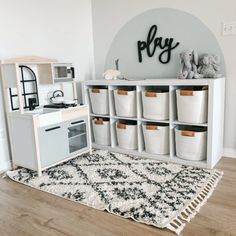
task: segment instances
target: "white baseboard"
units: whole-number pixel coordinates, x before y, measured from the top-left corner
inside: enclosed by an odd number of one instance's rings
[[[236,149],[232,148],[224,148],[223,152],[223,156],[225,157],[236,158]]]
[[[1,163],[0,174],[5,172],[11,169],[11,161],[9,160],[10,161],[5,161]]]
[[[11,161],[9,155],[8,146],[7,137],[6,139],[6,134],[5,130],[1,129],[0,130],[0,174],[6,171],[11,169]]]

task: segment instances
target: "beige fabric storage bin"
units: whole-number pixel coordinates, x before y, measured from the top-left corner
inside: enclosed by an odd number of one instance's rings
[[[137,131],[137,125],[135,124],[130,124],[117,122],[116,126],[116,130],[118,146],[121,148],[134,150],[138,148]]]
[[[169,92],[159,92],[143,91],[142,94],[143,113],[143,117],[148,119],[161,120],[165,120],[169,119]]]
[[[92,88],[90,89],[89,90],[90,99],[91,103],[91,107],[92,111],[94,114],[107,115],[109,114],[109,110],[108,95],[108,89],[96,88]]]
[[[169,154],[169,126],[165,125],[166,126],[162,125],[144,124],[142,125],[143,131],[145,147],[145,151],[148,153],[155,154],[160,154],[162,155]]]
[[[188,160],[193,161],[198,161],[206,159],[207,153],[207,131],[203,128],[186,128],[182,129],[180,128],[176,128],[175,131],[176,151],[177,157]]]
[[[109,146],[111,145],[110,130],[110,121],[102,118],[96,118],[92,120],[92,125],[93,129],[94,139],[95,143],[101,145]]]
[[[207,121],[208,105],[208,90],[198,90],[178,89],[177,91],[176,89],[177,101],[177,109],[178,121],[182,122],[191,123],[199,123],[199,124],[208,122]]]
[[[136,104],[136,91],[120,90],[114,90],[114,94],[115,106],[116,115],[122,117],[136,117],[137,113]]]

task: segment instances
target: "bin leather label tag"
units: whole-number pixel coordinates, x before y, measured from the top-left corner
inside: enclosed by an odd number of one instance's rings
[[[195,137],[195,132],[194,131],[190,131],[184,130],[185,131],[181,131],[181,135],[184,136]]]
[[[149,130],[158,130],[158,126],[154,125],[146,125],[146,129]]]
[[[145,95],[147,97],[157,97],[157,93],[155,92],[146,92]]]
[[[124,124],[118,123],[117,126],[117,128],[122,129],[126,129],[126,124]]]
[[[100,118],[95,120],[95,124],[99,125],[103,125],[103,120],[104,119]]]
[[[180,95],[183,96],[193,96],[193,91],[191,90],[180,90]]]
[[[116,92],[120,95],[128,95],[128,91],[123,90],[119,90]]]
[[[100,89],[94,88],[92,89],[92,93],[100,93]]]

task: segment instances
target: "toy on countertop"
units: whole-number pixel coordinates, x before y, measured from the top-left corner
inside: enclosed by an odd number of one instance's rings
[[[191,49],[192,50],[190,50],[180,53],[180,60],[181,66],[180,71],[178,77],[178,79],[195,79],[200,78],[200,76],[197,71],[198,59],[198,55],[196,51]]]
[[[203,55],[199,57],[199,62],[198,73],[199,73],[201,78],[218,78],[222,76],[223,75],[217,73],[220,71],[220,56],[212,54],[203,54]]]

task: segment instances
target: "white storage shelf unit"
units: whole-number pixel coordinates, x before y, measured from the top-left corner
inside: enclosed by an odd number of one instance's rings
[[[89,80],[83,82],[83,99],[85,104],[90,104],[90,116],[91,120],[96,117],[104,117],[110,119],[110,128],[111,146],[106,146],[98,145],[93,142],[93,148],[102,149],[117,152],[141,156],[141,157],[152,158],[162,161],[167,161],[206,168],[213,168],[222,156],[223,150],[223,136],[224,114],[225,79],[226,78],[208,79],[199,79],[187,80],[169,79],[148,79],[135,81],[119,80]],[[183,88],[191,88],[197,86],[207,86],[208,90],[208,122],[203,124],[188,123],[178,122],[177,117],[176,89]],[[178,158],[176,155],[175,140],[175,128],[182,125],[204,127],[207,129],[207,155],[205,160],[201,161],[190,161]],[[158,89],[162,88],[169,89],[169,120],[154,120],[143,118],[142,97],[142,91]],[[169,155],[162,155],[150,154],[145,152],[143,132],[142,131],[142,124],[149,122],[154,123],[165,123],[169,124]],[[137,116],[132,118],[122,117],[118,117],[115,112],[115,108],[113,91],[117,89],[121,89],[126,87],[130,88],[133,87],[136,91],[136,96]],[[138,136],[138,150],[129,150],[123,149],[118,146],[116,132],[116,123],[123,120],[131,120],[137,122]],[[99,88],[100,86],[108,89],[109,115],[100,115],[92,113],[89,94],[89,89],[94,88]]]

